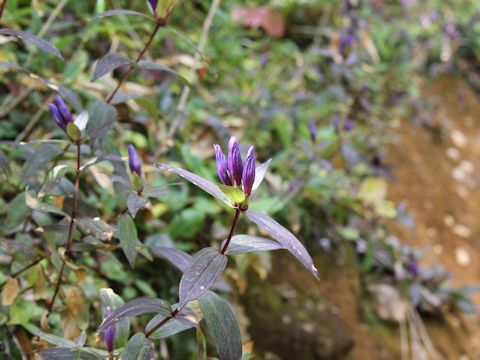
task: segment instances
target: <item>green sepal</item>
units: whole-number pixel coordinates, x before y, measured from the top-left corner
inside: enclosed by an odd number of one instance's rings
[[[245,195],[242,190],[238,187],[223,185],[222,184],[218,186],[226,196],[227,195],[235,204],[239,205],[243,203],[246,199]]]
[[[72,141],[77,142],[80,140],[82,135],[80,129],[72,122],[67,123],[66,132],[68,136]]]

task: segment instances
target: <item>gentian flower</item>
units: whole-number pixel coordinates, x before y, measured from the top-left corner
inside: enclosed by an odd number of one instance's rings
[[[232,136],[229,141],[228,148],[228,159],[224,154],[218,144],[214,145],[218,175],[223,184],[229,186],[242,187],[245,197],[248,198],[251,194],[255,178],[255,165],[256,165],[254,148],[252,145],[248,151],[245,166],[242,161],[239,144],[236,138]]]
[[[115,341],[116,330],[115,325],[112,325],[105,330],[104,335],[104,339],[107,349],[108,353],[112,353],[114,349]],[[110,313],[111,311],[109,307],[105,312],[105,317],[107,317]]]
[[[229,175],[228,170],[227,160],[221,148],[218,144],[214,145],[218,175],[221,181],[224,185],[232,186],[233,185]]]
[[[239,144],[235,136],[231,136],[228,146],[228,169],[232,180],[236,186],[240,186],[242,179],[243,167]]]
[[[242,176],[243,190],[246,197],[250,197],[255,178],[255,157],[254,148],[255,147],[251,146],[248,151],[247,156],[243,170]]]
[[[48,106],[50,110],[52,116],[57,125],[65,132],[68,124],[74,121],[73,116],[70,110],[63,100],[60,96],[56,95],[54,99],[54,102],[49,104]]]
[[[347,132],[352,131],[355,126],[355,122],[351,119],[347,118],[344,123],[343,129]]]
[[[129,157],[128,162],[129,160],[129,167],[132,173],[136,173],[140,178],[142,172],[141,167],[141,161],[136,151],[135,147],[131,144],[129,144],[128,147],[128,151]]]

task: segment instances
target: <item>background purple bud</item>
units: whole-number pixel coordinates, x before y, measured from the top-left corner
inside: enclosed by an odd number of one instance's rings
[[[137,173],[140,177],[141,175],[141,161],[136,151],[135,147],[131,144],[128,145],[129,162],[129,166],[132,173]]]
[[[351,131],[355,127],[355,123],[354,121],[350,119],[346,119],[344,123],[343,129],[347,132]]]
[[[221,148],[218,144],[214,144],[214,148],[216,159],[216,164],[219,178],[224,185],[232,186],[232,182],[230,178],[228,173],[228,169],[227,160]]]
[[[240,186],[242,181],[243,166],[241,157],[239,144],[235,136],[232,136],[229,141],[228,148],[228,167],[230,174],[231,178],[236,186]]]
[[[71,111],[63,100],[59,95],[55,95],[55,103],[64,122],[66,127],[69,122],[73,122],[74,120]]]
[[[309,132],[312,142],[315,142],[317,137],[318,131],[316,124],[313,121],[309,123]]]
[[[116,330],[115,325],[112,325],[105,330],[104,335],[104,339],[107,349],[109,353],[112,353],[114,349],[115,341]],[[108,308],[105,312],[105,318],[109,315],[111,311]]]
[[[255,147],[251,146],[248,151],[247,156],[243,170],[242,176],[243,188],[244,194],[250,197],[255,178],[255,167],[256,163],[255,158],[254,148]]]

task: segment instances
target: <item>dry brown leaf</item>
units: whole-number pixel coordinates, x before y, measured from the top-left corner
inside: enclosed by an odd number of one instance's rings
[[[19,291],[19,284],[17,279],[15,278],[9,278],[3,288],[2,293],[2,304],[3,306],[7,306],[11,305],[17,296]]]

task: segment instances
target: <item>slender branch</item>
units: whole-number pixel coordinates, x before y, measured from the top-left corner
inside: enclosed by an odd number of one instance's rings
[[[77,147],[77,161],[76,170],[75,187],[74,194],[72,211],[69,226],[68,238],[67,240],[65,256],[62,260],[62,262],[60,270],[55,288],[54,294],[48,308],[47,317],[51,313],[62,282],[62,279],[66,264],[66,260],[65,257],[69,254],[71,246],[73,242],[73,233],[76,215],[77,215],[78,201],[79,186],[79,182],[81,170],[81,140],[76,143]]]
[[[2,16],[5,8],[6,6],[7,0],[3,0],[3,1],[0,7],[0,20]]]
[[[16,277],[25,271],[29,269],[39,263],[39,262],[44,259],[41,257],[39,258],[38,258],[29,264],[25,266],[19,270],[15,272],[10,274],[10,277],[14,278]]]
[[[156,23],[156,25],[152,33],[149,38],[149,39],[142,50],[135,60],[133,64],[130,65],[130,67],[126,73],[123,77],[119,82],[113,92],[111,93],[106,102],[109,103],[111,102],[118,91],[123,84],[128,78],[131,74],[136,66],[143,57],[150,47],[153,41],[155,36],[159,30],[163,25],[160,23]]]
[[[234,232],[240,216],[241,210],[237,208],[236,210],[234,219],[231,227],[230,232],[224,245],[221,250],[221,254],[224,254],[227,250]]]
[[[199,62],[206,47],[210,30],[213,22],[213,19],[220,5],[220,0],[213,0],[206,18],[202,27],[202,31],[198,45],[198,50],[195,54],[193,65]],[[167,133],[162,146],[164,148],[168,142],[169,139],[173,138],[177,130],[180,126],[185,112],[187,101],[191,92],[190,86],[186,85],[183,88],[177,108],[177,115],[174,119]],[[193,79],[196,69],[194,65],[190,69],[189,74],[187,78],[190,82]]]
[[[177,315],[179,311],[179,309],[177,308],[168,316],[164,318],[161,322],[145,333],[145,337],[149,337],[156,331]]]

